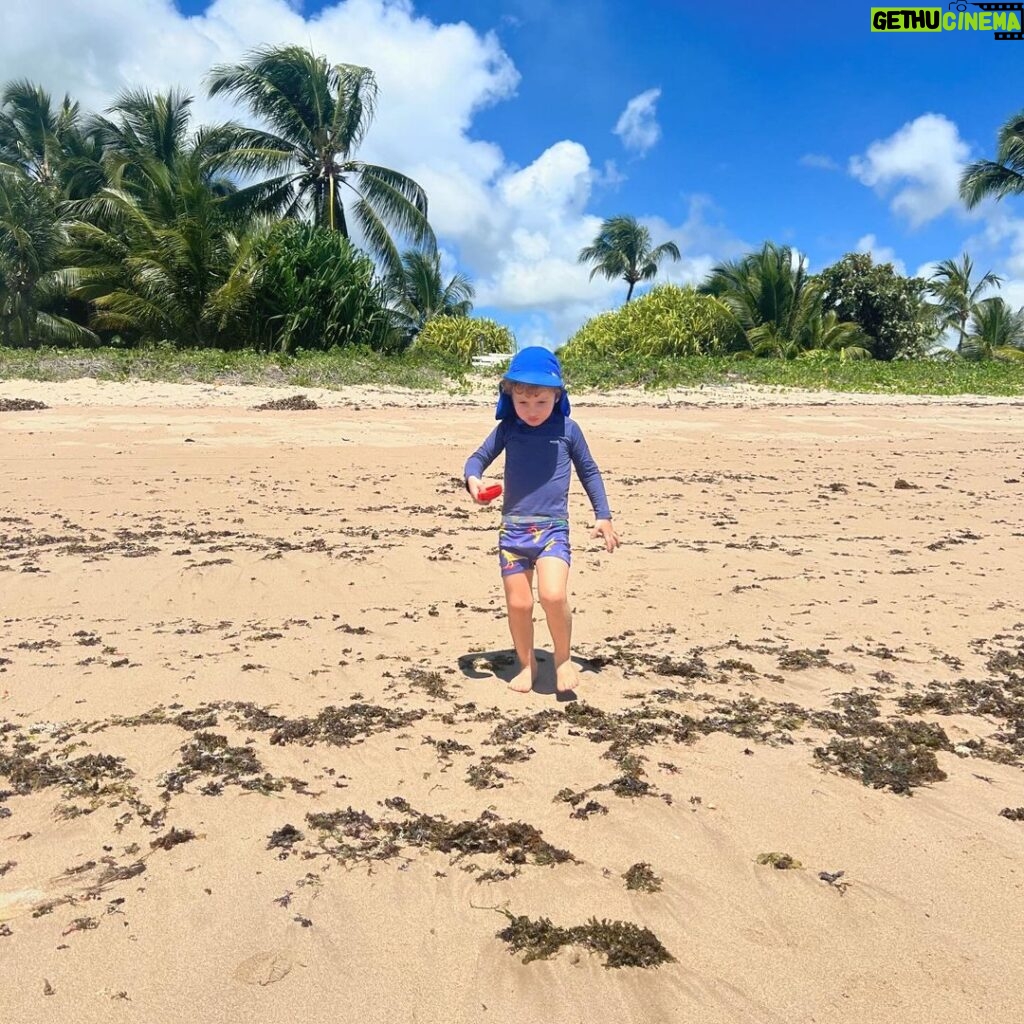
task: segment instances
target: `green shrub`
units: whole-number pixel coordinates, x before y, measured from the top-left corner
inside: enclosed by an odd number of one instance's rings
[[[622,356],[627,355],[647,357],[713,355],[725,353],[742,342],[742,332],[730,310],[715,297],[698,293],[692,288],[663,284],[617,310],[602,314],[585,323],[569,341],[561,353],[570,358]]]
[[[376,279],[373,261],[338,232],[303,222],[284,220],[252,239],[250,251],[213,301],[223,323],[232,321],[237,334],[258,350],[291,353],[301,350],[320,351],[357,346],[386,351],[399,342],[381,283]]]
[[[515,337],[509,328],[488,318],[470,317],[438,316],[429,320],[418,335],[412,347],[414,351],[427,355],[453,356],[467,366],[474,356],[492,353],[513,353],[516,348]]]

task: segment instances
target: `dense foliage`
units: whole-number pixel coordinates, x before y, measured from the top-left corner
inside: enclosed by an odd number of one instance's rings
[[[897,274],[891,263],[874,264],[870,254],[848,254],[817,276],[823,307],[835,313],[840,319],[858,324],[867,339],[867,348],[875,359],[916,358],[923,356],[936,337],[938,324],[934,313],[926,301],[929,283],[919,278],[908,278]]]
[[[686,356],[723,354],[739,347],[744,335],[731,311],[717,298],[675,285],[661,285],[617,310],[606,312],[590,320],[579,329],[562,351],[566,357],[575,359],[586,358]]]
[[[415,310],[421,292],[404,287],[403,273],[419,258],[429,267],[436,256],[424,190],[400,172],[358,160],[355,154],[373,120],[377,85],[370,69],[336,64],[295,46],[258,48],[239,64],[212,69],[209,90],[241,100],[264,127],[235,124],[193,127],[190,111],[193,98],[176,89],[163,94],[125,91],[103,115],[84,115],[68,97],[57,107],[45,91],[27,82],[10,82],[0,94],[0,339],[8,346],[51,343],[141,345],[290,351],[359,345],[389,351],[403,348],[436,309]],[[468,295],[463,296],[440,309],[452,315],[467,311]],[[403,261],[398,248],[401,238],[420,246]],[[357,233],[366,255],[349,241],[350,229]]]
[[[213,312],[233,338],[243,338],[257,350],[290,353],[298,349],[317,351],[360,345],[383,351],[399,347],[402,339],[386,307],[387,297],[384,285],[376,277],[373,261],[337,232],[297,221],[281,221],[253,237],[223,290],[217,294]]]
[[[469,366],[473,357],[493,353],[513,353],[516,348],[515,337],[509,329],[489,318],[469,317],[438,316],[429,320],[417,336],[411,350],[418,354],[432,356],[437,355],[455,358],[461,365]]]

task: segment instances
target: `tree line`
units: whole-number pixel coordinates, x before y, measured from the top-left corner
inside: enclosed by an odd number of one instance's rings
[[[970,255],[940,261],[928,279],[899,275],[890,263],[875,264],[869,254],[849,254],[817,275],[807,274],[805,258],[788,247],[768,242],[760,250],[717,265],[695,290],[696,295],[716,297],[735,320],[735,329],[725,350],[787,359],[808,352],[834,352],[845,358],[918,358],[950,351],[941,339],[953,336],[956,354],[967,359],[1024,359],[1024,309],[1013,309],[1002,297],[984,294],[1003,283],[993,272],[977,275]],[[672,241],[653,246],[649,230],[632,217],[621,215],[605,220],[593,243],[579,251],[578,262],[592,264],[591,277],[621,278],[629,286],[624,300],[628,306],[637,282],[654,279],[665,258],[680,259],[679,249]],[[681,295],[674,301],[683,319],[689,317],[696,297]]]
[[[67,95],[59,104],[31,81],[10,82],[0,94],[0,344],[12,346],[170,343],[177,346],[288,352],[353,345],[398,352],[418,342],[461,354],[515,344],[509,331],[487,320],[470,322],[474,287],[461,273],[444,278],[424,188],[402,172],[358,159],[378,103],[377,81],[369,68],[334,63],[295,45],[252,50],[240,63],[214,66],[204,81],[209,96],[227,96],[245,108],[252,122],[194,126],[191,95],[127,90],[102,114],[86,113]],[[906,277],[862,254],[850,254],[815,276],[791,249],[768,242],[760,250],[716,266],[694,292],[730,351],[787,358],[808,351],[835,351],[848,358],[916,358],[935,350],[938,337],[953,335],[956,353],[971,358],[1018,358],[1024,351],[1024,312],[987,293],[1001,283],[993,273],[976,275],[969,255],[941,262],[928,280]],[[627,307],[638,284],[655,278],[663,261],[681,259],[675,242],[653,243],[648,229],[631,216],[609,217],[578,259],[596,275],[627,282]],[[1024,192],[1024,115],[1017,115],[1001,130],[997,160],[971,164],[960,183],[965,203]]]
[[[206,78],[208,93],[232,97],[246,107],[257,127],[233,122],[210,126],[192,125],[192,97],[178,90],[157,94],[136,90],[122,93],[104,114],[86,114],[67,95],[58,106],[44,90],[28,81],[10,82],[0,95],[0,342],[8,346],[169,341],[175,345],[288,351],[356,343],[387,350],[405,347],[434,316],[466,316],[472,309],[473,287],[463,274],[443,280],[424,189],[406,174],[358,159],[358,151],[373,120],[378,93],[372,70],[351,65],[334,65],[298,46],[256,49],[237,65],[217,65]]]

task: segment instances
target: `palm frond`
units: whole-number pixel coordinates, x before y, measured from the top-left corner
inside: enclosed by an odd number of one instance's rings
[[[276,133],[294,143],[312,138],[320,126],[333,120],[333,93],[337,93],[337,76],[328,66],[326,60],[298,46],[266,46],[249,51],[242,63],[235,65],[222,64],[212,68],[206,79],[210,97],[226,93],[245,103],[253,113],[269,123]]]

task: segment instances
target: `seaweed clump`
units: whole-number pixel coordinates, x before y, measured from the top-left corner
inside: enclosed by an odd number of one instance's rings
[[[168,851],[178,845],[192,841],[196,838],[195,833],[188,829],[179,829],[173,826],[168,833],[154,840],[149,844],[152,849],[161,849]]]
[[[0,412],[14,412],[44,410],[50,408],[42,402],[36,400],[17,398],[0,398]]]
[[[653,893],[661,890],[663,880],[655,874],[649,863],[641,862],[631,866],[622,876],[625,880],[627,890]]]
[[[576,792],[569,788],[563,788],[554,798],[553,802],[564,802],[569,804],[573,809],[569,816],[574,819],[586,820],[594,813],[608,814],[608,808],[594,800],[589,800],[583,805],[583,801],[591,790]]]
[[[827,746],[815,748],[814,756],[822,765],[834,768],[842,774],[859,779],[866,786],[877,789],[887,789],[895,793],[911,794],[913,788],[946,779],[948,775],[938,766],[935,751],[952,749],[946,733],[941,727],[930,723],[897,721],[884,726],[884,732],[874,737],[831,740]]]
[[[501,911],[509,920],[509,925],[497,933],[497,937],[506,942],[513,954],[524,953],[523,963],[553,957],[563,946],[576,945],[605,956],[605,968],[639,967],[650,968],[676,961],[656,936],[648,929],[629,922],[591,919],[587,924],[568,927],[555,926],[547,917],[533,920],[524,915],[513,915],[506,911]]]
[[[1004,817],[1012,821],[1024,821],[1024,807],[1013,808],[1007,807],[1000,810],[1000,816]]]
[[[261,731],[271,731],[271,745],[282,745],[297,741],[306,745],[322,742],[337,746],[347,746],[378,733],[405,728],[424,717],[427,712],[420,710],[401,711],[358,702],[342,707],[328,706],[313,718],[286,719],[250,704],[236,705],[236,709],[251,728]]]
[[[253,406],[254,411],[295,411],[316,410],[320,408],[316,402],[308,398],[302,393],[285,398],[273,400]]]
[[[405,674],[411,685],[423,691],[430,697],[436,699],[451,699],[451,694],[447,688],[446,683],[440,672],[427,670],[413,667],[407,670]]]
[[[793,870],[802,868],[802,863],[787,853],[770,852],[760,854],[756,859],[756,862],[761,865],[770,866],[775,869],[780,870]]]
[[[183,792],[187,784],[199,776],[210,776],[214,777],[200,790],[206,795],[220,795],[225,784],[235,784],[247,789],[270,789],[272,781],[268,775],[265,779],[252,778],[262,772],[263,766],[250,748],[230,746],[225,736],[209,732],[198,732],[180,748],[182,755],[181,766],[164,774],[162,781],[164,788],[163,798],[169,801],[171,794]]]
[[[51,787],[60,788],[65,799],[82,799],[89,802],[90,807],[63,806],[63,817],[71,818],[90,813],[108,799],[113,807],[122,800],[134,801],[137,793],[129,781],[134,777],[134,772],[125,765],[123,758],[105,754],[89,754],[73,760],[58,761],[49,753],[40,753],[32,743],[24,740],[18,742],[11,752],[0,751],[0,775],[8,778],[16,794],[23,795]]]
[[[785,650],[778,656],[778,667],[783,670],[796,671],[801,671],[811,668],[821,668],[830,667],[831,663],[828,658],[830,650],[823,648],[812,650],[807,649]]]
[[[325,835],[320,844],[327,852],[343,861],[385,860],[398,855],[404,847],[428,849],[452,855],[456,860],[473,855],[495,854],[505,863],[516,865],[528,864],[549,865],[576,861],[572,854],[545,841],[535,827],[520,821],[505,822],[492,812],[484,811],[477,819],[454,822],[441,815],[432,816],[416,812],[404,798],[396,797],[385,801],[385,806],[404,815],[404,820],[375,820],[366,813],[349,809],[342,811],[306,814],[306,820],[311,827]]]

